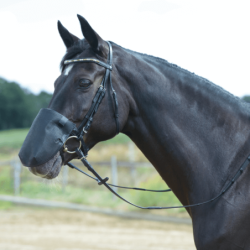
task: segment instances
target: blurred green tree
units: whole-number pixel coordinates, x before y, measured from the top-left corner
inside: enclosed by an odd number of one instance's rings
[[[246,102],[250,103],[250,96],[248,95],[246,95],[241,98],[241,99]]]
[[[22,128],[29,127],[38,112],[42,108],[47,107],[52,96],[52,95],[45,92],[44,91],[37,95],[35,95],[29,91],[20,87],[17,83],[13,82],[8,82],[7,80],[0,78],[0,130],[16,128]]]

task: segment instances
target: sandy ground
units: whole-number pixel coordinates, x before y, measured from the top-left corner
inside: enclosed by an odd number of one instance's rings
[[[147,221],[123,219],[121,218],[79,211],[72,211],[66,210],[21,208],[8,211],[0,211],[0,249],[5,250],[98,250],[166,250],[195,250],[191,226]]]

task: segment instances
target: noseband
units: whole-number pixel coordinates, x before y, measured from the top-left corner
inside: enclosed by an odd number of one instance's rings
[[[88,130],[89,130],[93,120],[93,118],[97,111],[105,95],[105,93],[109,83],[112,94],[114,106],[114,115],[116,126],[116,134],[119,134],[120,130],[118,116],[119,118],[118,109],[118,105],[117,96],[112,84],[112,77],[111,73],[112,69],[112,63],[113,57],[112,52],[112,48],[111,44],[107,41],[109,48],[109,52],[108,56],[107,63],[105,63],[96,59],[91,58],[77,59],[63,61],[65,65],[73,63],[95,63],[105,68],[106,69],[105,74],[100,85],[96,94],[93,99],[92,104],[90,108],[77,129],[73,131],[71,135],[68,139],[73,138],[77,138],[81,143],[80,147],[86,157],[89,150],[83,139],[84,134],[87,134]],[[65,141],[64,146],[64,152],[75,153],[75,152],[68,151]]]

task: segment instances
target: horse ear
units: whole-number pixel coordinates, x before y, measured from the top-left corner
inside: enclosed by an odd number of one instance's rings
[[[61,37],[67,49],[68,48],[72,46],[73,46],[73,44],[79,40],[81,40],[75,36],[68,31],[61,23],[62,22],[58,21],[58,29]]]
[[[100,52],[104,46],[105,43],[101,37],[94,31],[85,18],[80,15],[77,15],[78,18],[80,22],[81,28],[83,35],[94,51],[98,51]]]

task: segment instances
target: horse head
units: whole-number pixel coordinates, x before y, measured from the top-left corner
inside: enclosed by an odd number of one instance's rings
[[[72,34],[58,21],[58,29],[61,37],[67,49],[66,53],[61,62],[61,74],[56,80],[54,84],[54,92],[48,108],[60,114],[79,127],[85,116],[92,106],[92,102],[96,95],[105,75],[107,69],[95,63],[73,63],[65,64],[65,60],[75,60],[87,58],[97,60],[106,63],[110,52],[109,44],[100,37],[92,28],[89,24],[82,16],[78,15],[84,39],[80,39]],[[118,93],[118,99],[120,111],[116,118],[119,125],[119,130],[123,128],[129,112],[126,103],[126,98],[122,98],[121,88],[118,84],[119,79],[117,77],[115,63],[112,64],[112,80],[114,88],[108,84],[106,87],[106,93],[98,109],[88,132],[84,134],[83,138],[84,142],[89,149],[93,147],[96,143],[112,138],[116,135],[116,125],[114,117],[114,104],[111,91],[116,89]],[[46,162],[37,166],[28,167],[33,174],[49,179],[55,178],[59,173],[62,165],[77,157],[76,154],[68,154],[61,149],[55,153],[55,155]],[[79,141],[73,139],[67,142],[67,146],[70,151],[79,146]],[[115,57],[114,60],[120,60]],[[39,133],[39,130],[34,133]],[[39,144],[38,140],[36,143]]]

